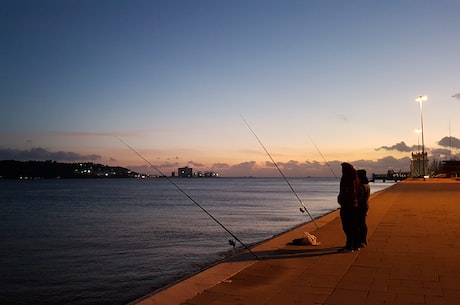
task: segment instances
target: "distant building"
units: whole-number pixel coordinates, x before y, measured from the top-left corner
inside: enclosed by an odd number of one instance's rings
[[[201,171],[193,172],[193,169],[188,167],[181,167],[183,168],[178,168],[178,174],[177,176],[181,178],[216,178],[220,177],[218,172],[208,171]],[[174,177],[176,173],[172,173],[172,177]]]
[[[447,161],[442,161],[442,170],[441,168],[442,173],[446,174],[447,177],[459,177],[460,175],[460,161],[452,160],[445,160]]]
[[[193,173],[192,172],[192,168],[186,167],[182,167],[184,168],[178,168],[178,177],[184,178],[188,178],[192,177]]]
[[[377,180],[381,180],[384,182],[388,180],[389,181],[395,181],[395,182],[404,180],[410,176],[410,172],[404,172],[400,171],[396,172],[396,171],[389,169],[391,170],[388,170],[387,174],[377,174],[373,173],[371,178],[370,179],[371,182],[375,182]]]
[[[217,172],[209,171],[201,172],[203,171],[198,171],[193,174],[195,178],[196,177],[203,177],[207,178],[211,177],[215,178],[219,177],[219,173]]]
[[[428,175],[428,163],[427,152],[422,153],[412,153],[411,166],[411,177],[422,177]]]

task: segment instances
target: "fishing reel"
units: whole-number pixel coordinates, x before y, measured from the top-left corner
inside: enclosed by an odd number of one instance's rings
[[[233,239],[229,239],[228,241],[229,245],[230,245],[234,248],[235,248],[236,244],[234,240]]]
[[[301,208],[298,209],[301,211],[301,213],[305,213],[305,209],[301,207]]]

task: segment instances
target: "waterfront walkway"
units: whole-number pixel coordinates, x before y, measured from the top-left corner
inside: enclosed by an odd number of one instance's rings
[[[447,305],[460,304],[460,181],[444,179],[429,179],[424,180],[406,180],[371,196],[367,221],[369,229],[369,244],[366,248],[350,253],[336,252],[345,242],[337,210],[317,220],[318,229],[311,223],[295,229],[253,248],[260,260],[248,253],[234,257],[164,290],[137,301],[141,305],[305,305],[334,305],[443,304]],[[305,231],[317,236],[321,246],[295,246],[288,243],[302,236]]]

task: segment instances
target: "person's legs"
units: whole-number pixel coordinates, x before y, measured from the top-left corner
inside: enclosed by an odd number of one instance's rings
[[[346,236],[346,240],[345,247],[343,248],[352,249],[353,247],[354,240],[354,235],[353,230],[354,232],[352,214],[350,210],[351,209],[347,209],[341,208],[340,213],[340,215],[342,223],[342,227],[344,232]]]
[[[365,247],[367,244],[367,228],[366,221],[367,209],[359,209],[358,213],[357,214],[357,239],[358,247]]]

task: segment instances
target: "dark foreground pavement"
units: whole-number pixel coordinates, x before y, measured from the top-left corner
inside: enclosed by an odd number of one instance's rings
[[[460,304],[460,181],[442,179],[406,180],[372,196],[367,221],[369,229],[369,247],[350,253],[336,252],[345,242],[337,210],[317,220],[318,229],[311,223],[295,229],[253,248],[253,250],[261,259],[257,260],[250,254],[242,254],[215,266],[179,283],[136,302],[143,305],[238,305],[291,305],[298,304],[309,305],[318,304],[333,305],[442,304],[449,305]],[[293,239],[301,237],[305,231],[317,236],[321,246],[300,246],[288,245]]]

